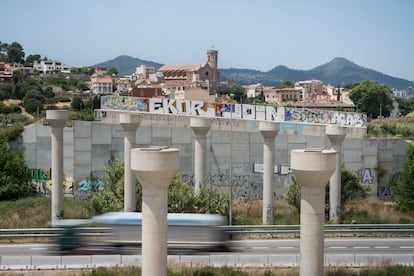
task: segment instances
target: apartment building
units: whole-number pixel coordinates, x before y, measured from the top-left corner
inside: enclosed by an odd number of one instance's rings
[[[107,74],[106,68],[98,67],[96,69],[95,67],[95,72],[91,77],[91,90],[94,94],[101,95],[113,94],[114,81],[114,77]]]
[[[323,94],[324,90],[323,86],[323,82],[319,80],[306,80],[302,81],[299,81],[295,83],[294,87],[298,89],[302,89],[303,93],[303,100],[307,101],[308,100],[316,100],[318,95],[319,95]]]
[[[264,87],[263,90],[266,102],[268,103],[277,104],[281,104],[294,103],[300,101],[302,101],[302,93],[303,95],[302,89],[294,88],[282,88],[268,87]]]
[[[67,65],[62,64],[60,61],[54,60],[43,60],[39,61],[35,61],[33,65],[33,69],[40,72],[44,74],[50,74],[58,72],[65,73],[70,73],[71,69],[71,67]]]

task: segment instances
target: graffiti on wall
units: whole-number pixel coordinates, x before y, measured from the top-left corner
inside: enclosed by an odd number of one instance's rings
[[[367,119],[365,114],[348,112],[318,110],[299,108],[291,108],[245,104],[234,104],[212,103],[197,101],[174,99],[152,98],[141,98],[126,96],[105,96],[101,98],[101,109],[105,110],[109,109],[131,111],[146,112],[156,114],[186,115],[206,117],[212,118],[217,117],[254,120],[262,120],[280,122],[288,121],[293,122],[309,123],[330,124],[345,126],[353,126],[360,127],[366,124]],[[105,111],[95,113],[95,120],[101,120],[105,115]]]
[[[335,111],[317,110],[294,108],[286,108],[285,121],[300,122],[312,123],[337,125],[344,126],[352,126],[361,127],[365,125],[367,120],[366,115],[359,113],[343,112]]]
[[[372,172],[371,168],[366,168],[362,170],[362,183],[364,183],[373,184],[374,176],[372,173]]]
[[[84,179],[76,183],[66,176],[66,173],[64,173],[63,178],[63,193],[77,196],[78,195],[82,196],[87,195],[89,196],[96,192],[100,191],[104,189],[104,182],[98,179]],[[38,169],[28,168],[28,181],[31,186],[33,191],[40,194],[47,195],[51,194],[52,180],[52,169]]]
[[[50,169],[44,170],[46,169],[38,169],[28,168],[28,174],[27,178],[34,192],[42,194],[47,195],[51,193],[52,181],[52,170]],[[63,194],[73,194],[73,182],[67,177],[65,172],[63,175]]]
[[[230,191],[230,178],[231,178],[232,185],[231,189],[236,198],[241,199],[257,200],[263,198],[263,175],[260,173],[253,173],[250,175],[234,175],[230,177],[229,171],[225,171],[220,173],[211,175],[204,181],[204,185],[209,188],[216,189],[226,192]],[[275,175],[274,180],[274,199],[281,199],[286,192],[290,181],[290,175]],[[182,175],[183,181],[194,186],[194,176],[186,175]]]

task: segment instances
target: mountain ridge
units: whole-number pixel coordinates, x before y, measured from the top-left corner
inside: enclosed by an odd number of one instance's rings
[[[323,81],[324,84],[330,84],[334,86],[342,86],[347,83],[361,82],[366,79],[375,80],[392,88],[399,89],[405,89],[409,87],[414,87],[414,82],[401,78],[391,76],[359,65],[343,57],[336,57],[328,62],[308,70],[292,69],[284,65],[278,65],[266,72],[253,69],[243,68],[219,68],[220,80],[223,81],[233,80],[242,85],[259,83],[270,86],[277,86],[284,81],[289,80],[294,82],[302,80],[317,79]],[[133,57],[126,55],[121,55],[113,59],[99,63],[93,66],[117,68],[119,75],[130,75],[142,64],[153,67],[157,70],[164,64]]]

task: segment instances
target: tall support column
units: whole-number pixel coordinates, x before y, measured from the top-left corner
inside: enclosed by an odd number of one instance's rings
[[[171,148],[163,148],[137,148],[131,150],[131,167],[143,188],[142,193],[142,275],[158,275],[162,276],[167,275],[167,227],[168,199],[168,188],[172,179],[179,169],[179,150]]]
[[[336,165],[336,169],[335,171],[330,179],[329,196],[330,207],[329,212],[329,217],[331,222],[336,223],[341,223],[341,173],[343,141],[347,133],[347,129],[343,127],[339,126],[331,125],[327,125],[326,130],[326,134],[330,141],[332,148],[337,152]]]
[[[190,125],[195,135],[195,142],[194,165],[194,181],[195,187],[194,186],[195,193],[199,191],[201,186],[206,179],[206,136],[211,126],[211,120],[207,119],[197,118],[190,118]]]
[[[260,122],[259,129],[264,139],[263,156],[263,204],[262,221],[264,225],[270,225],[274,224],[274,188],[273,181],[274,177],[275,155],[275,138],[279,131],[280,126],[278,123],[264,122]]]
[[[120,116],[120,123],[124,131],[124,212],[131,212],[136,211],[136,179],[131,169],[131,148],[135,147],[136,141],[136,131],[140,124],[141,120],[141,115],[134,114],[130,114],[122,113]]]
[[[51,208],[51,219],[52,225],[56,224],[59,220],[64,218],[64,209],[63,186],[63,157],[63,129],[68,118],[68,110],[46,110],[46,118],[47,122],[51,124],[51,144],[52,162],[51,166],[52,176]]]
[[[301,186],[301,202],[300,225],[300,252],[301,256],[300,271],[300,275],[307,276],[316,276],[323,275],[324,253],[324,211],[325,185],[335,170],[336,166],[336,150],[311,149],[307,150],[291,150],[291,166],[293,173]]]

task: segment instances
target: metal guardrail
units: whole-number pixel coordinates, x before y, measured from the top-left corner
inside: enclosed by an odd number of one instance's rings
[[[402,234],[414,234],[414,224],[326,224],[324,227],[324,234],[378,234],[380,233],[385,234],[395,233]],[[300,235],[300,225],[250,225],[246,226],[223,226],[230,235],[263,235],[267,234],[276,235],[286,235],[290,234],[295,235]]]
[[[397,234],[410,234],[414,235],[414,224],[326,224],[324,230],[325,234],[339,235],[342,234]],[[249,225],[245,226],[221,226],[230,236],[241,235],[296,235],[300,235],[300,225]],[[54,238],[61,234],[66,228],[61,227],[39,228],[15,229],[0,229],[0,239],[18,239],[39,238],[43,239]],[[77,227],[80,235],[87,237],[103,237],[111,234],[111,228],[101,227]]]
[[[53,238],[57,237],[65,231],[65,228],[61,227],[57,227],[53,228],[41,228],[7,229],[0,229],[0,239],[18,239],[39,238]],[[87,237],[94,237],[105,236],[110,235],[111,228],[99,227],[78,227],[79,235]]]

